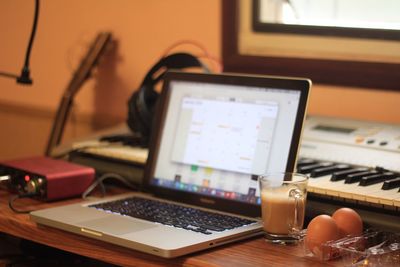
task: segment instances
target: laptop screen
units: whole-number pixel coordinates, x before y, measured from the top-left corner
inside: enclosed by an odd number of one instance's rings
[[[307,80],[253,76],[198,74],[179,73],[170,73],[165,79],[158,117],[158,123],[155,127],[156,135],[153,139],[154,146],[150,149],[150,174],[148,181],[152,187],[165,189],[214,199],[221,199],[253,205],[260,205],[260,197],[257,176],[269,172],[292,171],[294,166],[301,126],[303,121],[309,84]]]

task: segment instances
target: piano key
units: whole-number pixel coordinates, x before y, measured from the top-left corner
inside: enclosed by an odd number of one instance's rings
[[[361,186],[357,183],[347,184],[343,183],[343,181],[330,181],[329,175],[324,177],[316,179],[309,179],[309,192],[335,197],[338,197],[350,200],[352,199],[356,201],[368,202],[372,205],[373,204],[383,204],[391,206],[395,205],[394,204],[394,199],[398,196],[400,196],[394,189],[388,192],[381,189],[382,184],[377,184],[369,186]]]
[[[347,170],[351,168],[351,166],[346,164],[339,164],[337,165],[336,165],[325,167],[315,169],[311,171],[310,177],[316,178],[330,174],[331,174],[336,171],[340,171]]]
[[[351,184],[343,184],[346,186],[339,189],[343,192],[350,193],[348,197],[355,200],[368,202],[372,203],[390,205],[394,205],[394,200],[400,196],[395,190],[389,190],[385,191],[381,189],[382,184],[376,184],[368,186],[360,186],[356,183]]]
[[[372,190],[367,192],[366,191],[366,195],[365,199],[369,202],[375,202],[378,200],[380,204],[395,206],[396,198],[397,200],[400,196],[399,192],[395,189],[384,191],[380,188],[380,184],[379,186],[373,188],[378,190],[374,191]]]
[[[351,174],[364,173],[359,179],[360,180],[364,177],[372,176],[378,174],[386,173],[392,171],[385,169],[380,169],[378,167],[373,170],[371,168],[363,167],[359,167],[357,168],[333,172],[331,176],[330,174],[321,176],[316,179],[309,179],[308,186],[308,190],[311,194],[315,193],[322,196],[347,202],[352,203],[385,209],[396,210],[400,210],[400,190],[398,190],[400,186],[394,186],[396,183],[390,181],[396,181],[399,183],[396,179],[400,180],[400,175],[398,172],[396,177],[389,181],[387,180],[363,186],[358,183],[346,183],[342,180],[345,179]],[[315,163],[310,163],[309,166],[314,165],[313,167],[302,169],[307,173],[311,174],[314,169],[324,168]],[[339,165],[341,164],[324,162],[322,163],[329,165],[325,167]],[[383,189],[385,182],[385,186],[386,190]],[[339,181],[335,181],[336,178]]]
[[[324,193],[328,195],[333,196],[340,197],[339,193],[340,194],[343,190],[342,188],[347,185],[345,185],[343,180],[337,181],[332,181],[331,179],[331,175],[327,175],[316,179],[309,179],[309,185],[310,183],[313,187],[314,185],[315,190],[321,193]]]
[[[365,192],[360,192],[361,187],[356,183],[351,183],[353,184],[343,184],[342,188],[341,186],[340,188],[340,192],[339,196],[346,198],[352,199],[360,201],[366,201],[366,197],[364,193]]]
[[[394,206],[400,208],[400,196],[398,199],[397,197],[394,201]],[[399,193],[400,191],[400,190],[398,191]]]
[[[400,187],[400,176],[395,178],[394,179],[385,181],[382,186],[382,190],[386,190],[393,189],[399,187]],[[400,191],[400,188],[399,189]]]
[[[380,166],[376,166],[375,169],[376,170],[379,172],[388,172],[389,170]]]
[[[345,183],[355,183],[360,181],[362,177],[370,176],[379,173],[376,171],[368,171],[364,172],[352,174],[349,174],[345,179]]]
[[[384,173],[378,174],[361,178],[360,182],[360,186],[366,186],[378,183],[384,182],[385,180],[389,180],[394,178],[398,175],[392,172],[386,172]]]
[[[342,183],[341,181],[337,182],[334,182],[330,181],[330,175],[326,175],[328,176],[321,177],[317,179],[309,179],[308,187],[308,191],[311,192],[320,194],[325,195],[337,197],[339,196],[339,192],[336,185],[338,183]]]
[[[361,168],[357,168],[346,170],[335,172],[332,175],[331,180],[333,181],[337,181],[345,179],[347,176],[347,175],[356,173],[361,172],[365,172],[369,170],[368,168],[364,167],[359,167]]]
[[[331,181],[331,175],[325,175],[327,176],[320,177],[317,179],[309,179],[308,184],[308,191],[312,193],[317,193],[322,195],[326,195],[336,197],[341,197],[340,194],[343,195],[343,191],[341,191],[341,187],[343,187],[344,183],[343,181]],[[349,194],[346,193],[347,198],[351,200],[351,193]],[[368,170],[367,168],[364,169]]]
[[[309,179],[308,182],[307,190],[310,192],[321,194],[326,194],[326,187],[324,183],[326,179],[326,177],[330,177],[329,176],[325,176],[317,179]]]
[[[324,167],[333,166],[334,164],[335,163],[327,162],[320,162],[322,163],[318,163],[304,166],[298,168],[297,170],[299,173],[306,174],[311,172],[315,169]]]
[[[358,183],[352,183],[350,184],[343,181],[338,181],[333,183],[335,183],[335,188],[339,193],[339,197],[350,199],[356,199],[354,196],[362,187],[359,186]],[[357,199],[359,200],[364,200],[362,199]]]
[[[304,166],[318,163],[318,161],[316,160],[306,158],[302,158],[298,160],[297,163],[297,168]]]
[[[148,156],[149,150],[141,147],[132,147],[117,145],[107,145],[109,146],[89,147],[84,149],[85,153],[114,158],[120,160],[125,160],[131,162],[142,164],[146,163]]]

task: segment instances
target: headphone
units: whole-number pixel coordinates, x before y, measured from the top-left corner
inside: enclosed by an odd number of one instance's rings
[[[164,57],[153,66],[146,75],[141,84],[139,89],[135,91],[128,101],[128,114],[127,123],[129,127],[134,133],[138,135],[141,140],[140,143],[145,146],[147,146],[151,132],[153,118],[156,107],[159,94],[155,89],[157,83],[161,82],[166,72],[170,69],[182,69],[192,67],[197,67],[202,68],[203,71],[207,73],[211,71],[196,57],[187,53],[176,53]]]

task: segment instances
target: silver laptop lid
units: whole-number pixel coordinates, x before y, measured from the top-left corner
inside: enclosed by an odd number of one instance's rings
[[[168,72],[165,77],[163,89],[158,105],[152,138],[149,158],[145,174],[145,183],[152,192],[180,201],[250,216],[260,216],[260,201],[257,176],[264,173],[274,171],[290,171],[294,169],[301,131],[305,113],[307,100],[311,83],[308,79],[224,74],[210,74],[175,72]]]

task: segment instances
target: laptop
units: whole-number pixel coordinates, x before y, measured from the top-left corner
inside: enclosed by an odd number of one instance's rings
[[[268,172],[293,171],[295,165],[311,82],[306,79],[296,78],[231,74],[212,74],[177,72],[168,72],[165,77],[154,123],[150,150],[144,177],[145,192],[136,192],[31,212],[31,219],[38,223],[166,258],[172,258],[262,234],[260,199],[257,176]]]

